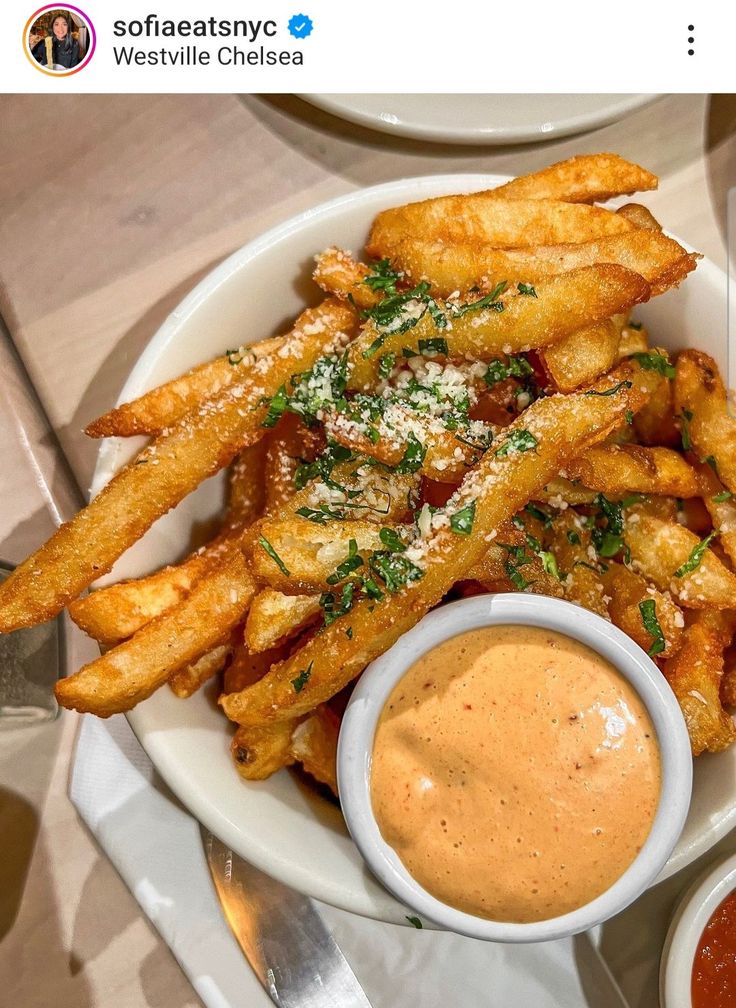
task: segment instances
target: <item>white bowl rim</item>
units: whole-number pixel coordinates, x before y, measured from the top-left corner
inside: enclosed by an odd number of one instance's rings
[[[713,913],[724,899],[736,889],[736,853],[719,858],[697,877],[679,901],[667,934],[660,962],[660,999],[662,1008],[692,1008],[691,985],[693,962],[702,933]]]
[[[661,871],[677,841],[689,810],[692,780],[692,762],[689,738],[678,703],[657,666],[631,638],[600,616],[566,601],[541,595],[506,593],[462,599],[433,610],[365,670],[354,690],[343,719],[338,746],[338,783],[344,816],[353,839],[374,875],[400,900],[428,920],[470,937],[499,942],[534,942],[558,939],[587,930],[623,910],[651,885]],[[487,920],[455,909],[430,894],[413,879],[393,849],[384,841],[372,812],[370,796],[371,753],[378,719],[391,691],[415,661],[438,644],[469,630],[496,625],[534,626],[557,631],[587,645],[609,661],[636,690],[652,720],[657,736],[661,759],[661,791],[650,833],[633,862],[610,888],[580,908],[550,920],[522,924]]]
[[[313,219],[328,219],[353,203],[369,203],[379,195],[386,207],[393,201],[416,200],[443,193],[468,192],[505,183],[511,176],[484,172],[469,172],[404,178],[356,189],[307,210],[272,228],[234,252],[205,276],[180,303],[156,331],[130,372],[118,398],[118,404],[131,400],[157,383],[150,378],[156,362],[174,343],[179,333],[199,306],[208,299],[240,269],[276,242],[287,238]],[[205,790],[193,788],[179,759],[164,745],[157,732],[149,732],[134,709],[126,715],[142,746],[167,784],[194,816],[221,839],[259,868],[301,892],[347,910],[382,920],[395,919],[386,907],[377,904],[361,891],[347,889],[325,874],[317,878],[301,864],[274,857],[273,852],[249,838],[246,850],[241,827],[228,810],[213,802]],[[731,829],[736,821],[736,804],[718,808],[718,818],[671,858],[657,881],[667,878],[706,852]],[[101,444],[90,492],[93,497],[105,485],[120,466],[120,439],[111,439]],[[725,272],[705,257],[699,262],[698,275],[716,292],[725,281]]]

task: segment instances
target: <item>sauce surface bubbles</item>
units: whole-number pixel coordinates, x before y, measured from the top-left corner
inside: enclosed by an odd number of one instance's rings
[[[639,695],[611,664],[588,647],[560,633],[535,627],[496,625],[465,632],[438,645],[418,659],[394,688],[381,714],[375,735],[371,771],[371,801],[381,834],[419,884],[443,902],[476,916],[507,922],[531,922],[553,918],[584,905],[609,888],[635,859],[651,828],[660,795],[660,760],[655,730]]]

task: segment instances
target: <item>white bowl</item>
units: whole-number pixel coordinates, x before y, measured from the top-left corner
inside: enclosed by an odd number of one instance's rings
[[[736,855],[732,855],[708,868],[704,874],[698,877],[682,898],[673,917],[663,948],[660,967],[660,1000],[662,1008],[692,1008],[691,987],[693,961],[704,929],[717,907],[736,887]]]
[[[335,807],[304,789],[290,773],[281,773],[265,783],[244,784],[231,766],[228,725],[204,693],[183,702],[164,688],[129,714],[129,721],[156,768],[185,806],[208,828],[257,867],[301,891],[345,909],[387,921],[405,923],[405,910],[368,873]],[[360,251],[375,213],[386,207],[446,193],[480,190],[507,181],[504,177],[472,174],[408,179],[353,192],[296,217],[234,253],[192,291],[153,337],[123,388],[119,401],[126,401],[235,345],[262,338],[278,330],[303,307],[305,297],[315,303],[319,296],[308,281],[312,256],[332,243]],[[636,314],[650,326],[655,341],[671,347],[699,346],[713,354],[725,368],[726,279],[722,271],[703,260],[681,288],[638,309]],[[736,823],[733,781],[736,777],[736,750],[699,759],[696,767],[691,811],[680,841],[662,874],[671,874],[701,855]],[[118,563],[106,581],[138,576],[185,554],[193,524],[211,516],[221,504],[223,480],[209,480],[160,521]],[[102,446],[92,488],[96,493],[141,444],[141,439],[113,439]]]
[[[338,750],[338,782],[343,811],[350,832],[371,870],[394,895],[424,918],[455,932],[485,940],[505,942],[532,942],[558,939],[587,930],[620,912],[650,886],[662,870],[680,834],[689,808],[692,779],[692,760],[688,735],[678,703],[657,666],[631,638],[599,616],[565,601],[540,595],[512,593],[468,598],[432,611],[365,670],[353,693],[342,722]],[[391,846],[384,841],[372,810],[370,778],[373,746],[378,720],[393,689],[419,657],[459,633],[494,625],[525,625],[557,631],[585,644],[613,664],[636,691],[649,714],[656,732],[661,761],[661,793],[650,833],[633,862],[610,888],[580,908],[552,919],[529,923],[511,923],[484,919],[459,910],[434,897],[413,878]]]

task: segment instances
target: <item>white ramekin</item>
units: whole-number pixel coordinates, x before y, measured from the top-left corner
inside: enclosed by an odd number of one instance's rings
[[[664,945],[660,963],[660,1001],[662,1008],[692,1008],[691,985],[693,962],[702,933],[713,913],[720,904],[736,887],[736,855],[732,855],[718,861],[697,878],[681,899],[674,914]]]
[[[350,700],[341,727],[337,759],[339,788],[343,812],[351,835],[372,872],[391,893],[422,918],[453,931],[476,938],[502,942],[533,942],[557,939],[587,930],[623,910],[653,882],[666,862],[682,830],[689,806],[692,782],[692,763],[688,734],[677,702],[659,669],[627,635],[597,615],[567,602],[539,595],[512,593],[472,597],[433,610],[364,672]],[[393,849],[384,841],[373,814],[370,796],[371,757],[377,722],[390,693],[409,667],[423,654],[444,641],[466,631],[497,624],[529,625],[557,631],[585,644],[612,663],[637,691],[654,724],[661,754],[662,781],[660,798],[650,834],[632,864],[608,890],[579,909],[552,919],[530,923],[493,922],[458,910],[430,895],[408,872]]]

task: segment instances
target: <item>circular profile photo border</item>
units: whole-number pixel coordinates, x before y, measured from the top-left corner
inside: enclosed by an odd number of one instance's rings
[[[96,46],[96,33],[93,23],[87,14],[79,8],[70,4],[61,2],[42,6],[31,15],[25,25],[22,35],[22,46],[27,59],[37,70],[51,77],[58,78],[70,76],[85,68],[93,56]],[[31,26],[40,16],[49,11],[69,11],[80,15],[88,29],[90,34],[90,45],[83,61],[77,66],[64,72],[50,70],[38,62],[31,54],[28,43],[28,39]]]

